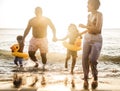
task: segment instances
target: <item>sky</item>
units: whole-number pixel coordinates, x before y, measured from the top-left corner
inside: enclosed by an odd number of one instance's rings
[[[56,27],[56,28],[61,29],[67,28],[67,27],[70,23],[74,23],[77,25],[81,23],[86,24],[87,20],[87,14],[88,16],[87,7],[87,0],[0,0],[0,28],[25,28],[27,24],[27,23],[30,18],[35,16],[34,14],[34,10],[36,6],[38,6],[42,7],[43,11],[43,15],[50,18]],[[101,4],[99,11],[103,13],[103,28],[120,28],[120,14],[118,9],[120,8],[120,4],[119,6],[120,0],[100,0]]]

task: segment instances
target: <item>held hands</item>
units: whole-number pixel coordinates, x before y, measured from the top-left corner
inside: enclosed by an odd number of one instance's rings
[[[80,38],[82,38],[82,33],[79,33]]]
[[[65,39],[59,39],[55,37],[51,40],[55,41],[53,42],[62,41]]]
[[[82,24],[79,24],[79,27],[84,28],[86,28],[86,25]]]
[[[57,41],[57,38],[55,37],[54,36],[52,40],[55,42]]]

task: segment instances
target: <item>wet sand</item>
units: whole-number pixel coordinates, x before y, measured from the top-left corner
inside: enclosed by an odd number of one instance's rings
[[[93,79],[89,79],[89,89],[87,90],[83,89],[83,80],[81,78],[80,74],[77,74],[71,75],[67,72],[61,73],[63,72],[47,72],[43,73],[32,74],[28,73],[30,74],[25,73],[24,75],[28,76],[27,77],[25,80],[27,81],[26,84],[22,85],[18,88],[16,88],[13,86],[13,82],[11,78],[11,81],[4,81],[0,82],[0,91],[63,91],[61,90],[66,91],[120,91],[120,85],[119,87],[120,81],[120,79],[116,78],[109,78],[111,77],[105,78],[101,78],[99,77],[98,85],[97,89],[93,90],[90,85],[90,84],[92,80]],[[37,77],[38,79],[38,81],[34,84],[36,85],[31,86],[31,85],[34,81],[33,77]]]
[[[68,69],[65,69],[64,67],[64,63],[65,55],[61,54],[51,53],[47,55],[48,59],[48,63],[47,63],[45,71],[42,70],[42,65],[40,57],[39,58],[38,56],[40,65],[39,64],[39,69],[34,69],[32,66],[35,64],[29,59],[28,61],[24,61],[24,69],[20,69],[13,66],[15,66],[13,63],[12,58],[8,57],[5,59],[0,59],[0,64],[3,64],[1,65],[0,66],[0,91],[120,91],[120,85],[119,87],[120,81],[120,66],[119,64],[115,64],[111,62],[99,62],[98,69],[99,73],[98,78],[98,85],[97,89],[93,90],[91,87],[92,77],[90,71],[89,78],[89,89],[87,90],[83,89],[83,74],[81,62],[81,56],[79,57],[78,58],[74,71],[74,75],[70,74],[71,62],[71,60],[69,60]],[[23,80],[21,86],[17,88],[13,84],[14,77],[12,77],[16,74],[18,75],[16,76],[22,77]],[[8,59],[10,60],[7,60]]]
[[[39,72],[38,70],[33,72],[34,71],[30,70],[32,72],[15,72],[7,77],[8,78],[3,77],[0,81],[0,91],[63,91],[61,90],[66,91],[120,91],[120,85],[119,87],[120,81],[120,79],[117,77],[112,77],[102,76],[105,72],[99,72],[100,76],[99,77],[98,86],[96,90],[93,90],[90,85],[92,81],[92,77],[90,75],[89,84],[89,88],[88,90],[84,90],[83,87],[83,82],[82,77],[83,79],[83,75],[82,71],[77,70],[77,69],[75,70],[73,76],[71,73],[70,75],[70,70],[65,70],[61,68],[62,69],[57,70],[55,70],[59,68],[55,67],[57,68],[53,70],[48,70],[42,71],[42,69],[39,69]],[[18,76],[22,76],[24,82],[23,83],[19,88],[15,88],[13,84],[13,74],[15,74],[16,73]],[[37,80],[35,84],[34,84],[36,77],[37,79]],[[32,85],[33,84],[35,85]]]

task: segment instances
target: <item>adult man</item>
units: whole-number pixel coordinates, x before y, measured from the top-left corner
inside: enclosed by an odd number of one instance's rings
[[[35,55],[35,54],[38,49],[40,50],[40,53],[42,60],[43,65],[44,63],[43,68],[44,66],[45,65],[47,61],[46,54],[48,51],[48,46],[47,33],[47,29],[48,25],[52,30],[53,36],[53,41],[56,41],[56,30],[53,24],[49,18],[42,16],[42,9],[40,7],[36,7],[35,10],[35,14],[36,16],[29,20],[28,24],[24,32],[23,38],[23,42],[26,36],[27,36],[31,29],[32,27],[32,36],[33,36],[30,41],[29,45],[29,49],[28,54],[29,52],[29,58],[30,56],[31,60],[35,62],[35,66],[33,67],[37,67],[39,66],[38,61]]]

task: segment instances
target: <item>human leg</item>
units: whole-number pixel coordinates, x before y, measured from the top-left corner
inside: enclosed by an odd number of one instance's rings
[[[73,72],[76,62],[76,57],[72,57],[72,61],[71,70],[71,74],[73,74]]]
[[[89,55],[91,48],[91,47],[88,43],[84,43],[83,46],[82,60],[82,64],[84,76],[84,80],[87,80],[88,79],[89,69]]]
[[[42,63],[45,64],[46,64],[47,60],[46,55],[46,53],[41,53]]]
[[[96,76],[98,75],[97,66],[98,63],[97,60],[100,54],[101,48],[102,47],[101,43],[94,43],[92,46],[92,47],[89,59],[90,61],[92,74],[95,80],[97,80]]]
[[[38,39],[33,37],[30,41],[28,54],[29,54],[30,59],[34,62],[35,62],[35,66],[33,67],[38,67],[39,63],[38,65],[38,61],[35,55],[36,52],[38,48],[37,44],[38,46]]]
[[[43,70],[46,68],[44,68],[47,61],[47,59],[46,55],[48,51],[48,43],[47,38],[40,38],[40,40],[39,38],[37,42],[39,43],[37,45],[40,52],[40,55],[42,59],[43,66]]]
[[[70,50],[67,50],[67,53],[65,61],[65,68],[68,68],[68,61],[70,58]]]
[[[71,51],[72,59],[71,70],[71,74],[73,74],[73,72],[76,62],[77,55],[77,51]]]
[[[18,60],[21,68],[22,66],[23,68],[23,64],[22,61],[23,63],[23,58],[18,58]]]
[[[83,87],[86,89],[88,89],[89,83],[88,85],[88,81],[89,67],[89,54],[91,50],[91,46],[89,41],[88,43],[87,41],[83,43],[83,47],[82,60],[82,64],[84,76],[84,82]]]
[[[97,83],[98,80],[98,77],[97,64],[95,64],[92,62],[93,63],[90,62],[91,69],[93,77],[93,80],[91,84],[91,86],[94,90],[98,85],[98,81]]]
[[[94,90],[98,85],[98,81],[97,83],[98,78],[98,74],[97,65],[98,64],[97,60],[100,54],[101,49],[102,45],[101,43],[97,42],[93,44],[92,45],[92,50],[91,48],[90,59],[89,57],[90,61],[90,64],[93,78],[93,81],[91,85]]]
[[[41,53],[41,55],[43,66],[43,70],[45,70],[45,66],[47,61],[46,53]]]
[[[70,56],[67,56],[65,60],[65,68],[68,68],[68,61],[70,58]]]
[[[30,51],[28,52],[29,54],[30,59],[36,63],[34,67],[38,67],[38,60],[37,60],[35,55],[36,51]]]
[[[17,67],[18,65],[17,61],[18,61],[17,57],[15,57],[14,61],[14,65],[15,63]]]

